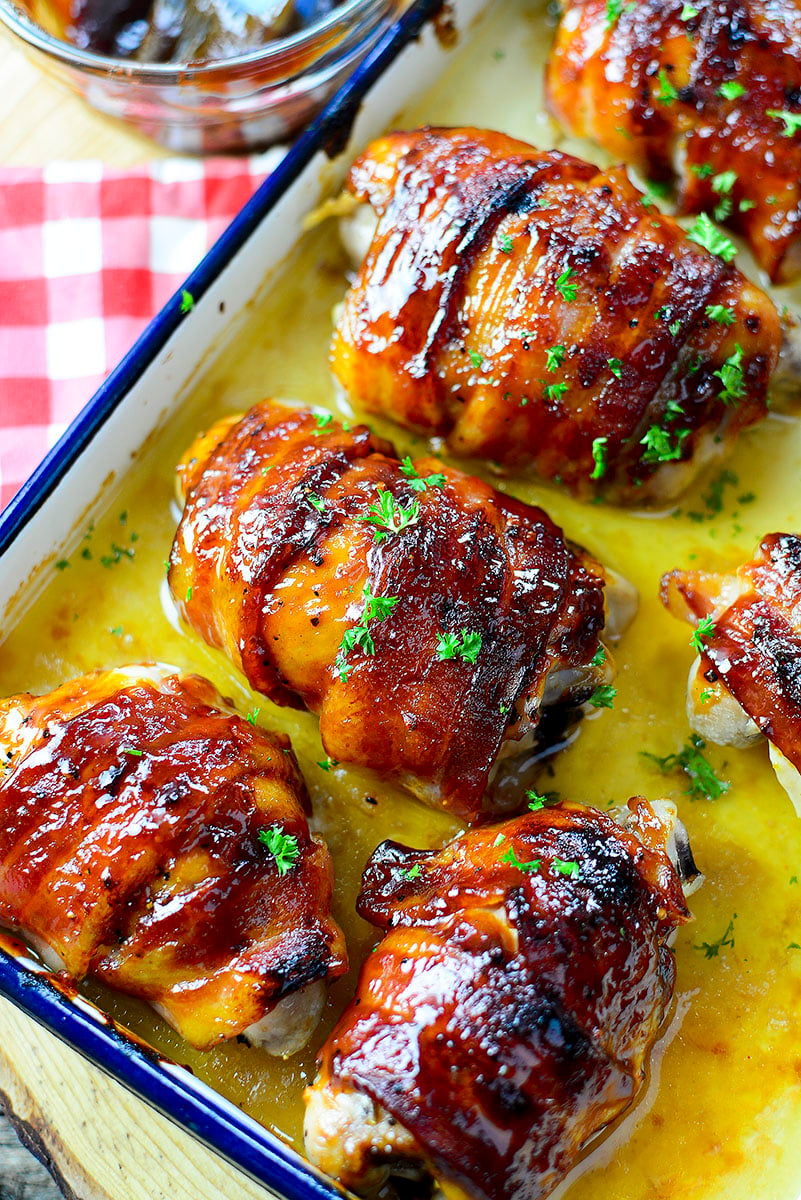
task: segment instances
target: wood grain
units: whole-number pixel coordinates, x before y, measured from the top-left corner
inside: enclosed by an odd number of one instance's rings
[[[38,1163],[21,1143],[10,1122],[0,1116],[0,1200],[57,1200],[59,1192],[51,1177],[44,1167]]]
[[[8,1003],[0,999],[0,1091],[5,1109],[21,1138],[48,1167],[67,1200],[222,1200],[262,1200],[271,1193],[250,1181],[96,1069]],[[40,1200],[31,1190],[24,1200]]]
[[[166,154],[157,144],[141,136],[124,124],[98,114],[64,86],[47,76],[30,60],[6,29],[0,31],[0,166],[28,166],[41,165],[50,161],[98,158],[113,166],[129,166]]]

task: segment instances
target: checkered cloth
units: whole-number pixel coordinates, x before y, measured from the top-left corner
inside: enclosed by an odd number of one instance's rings
[[[166,160],[135,170],[111,170],[96,162],[52,164],[42,169],[0,169],[0,510],[168,298],[174,292],[280,158],[280,149],[252,159]]]

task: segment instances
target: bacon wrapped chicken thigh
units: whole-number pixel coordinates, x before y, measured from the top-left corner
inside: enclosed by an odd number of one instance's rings
[[[0,924],[23,934],[50,967],[79,980],[89,975],[150,1004],[191,1044],[204,1050],[238,1034],[276,1054],[293,1053],[309,1039],[323,1008],[326,981],[342,974],[347,966],[342,934],[331,918],[332,866],[326,846],[307,829],[308,795],[286,738],[255,727],[226,706],[210,682],[195,676],[181,677],[172,667],[139,665],[83,676],[44,696],[20,695],[0,702]]]
[[[543,706],[581,704],[610,679],[611,664],[599,639],[604,626],[604,570],[584,552],[570,545],[545,514],[433,459],[399,462],[391,445],[374,437],[364,425],[345,430],[328,415],[266,402],[208,432],[190,449],[180,470],[185,509],[172,550],[169,582],[173,597],[191,627],[241,668],[253,688],[277,703],[319,712],[325,752],[338,761],[366,766],[399,781],[423,799],[471,820],[480,814],[493,767],[501,754],[535,731]],[[632,606],[631,589],[618,580],[610,590],[616,609],[606,627],[619,626],[623,610]]]
[[[583,498],[598,492],[620,502],[667,501],[683,488],[700,467],[731,444],[740,429],[764,417],[767,385],[778,356],[782,333],[774,304],[727,260],[689,239],[675,221],[648,207],[621,167],[606,171],[561,153],[540,151],[504,135],[472,129],[426,130],[392,134],[373,143],[351,169],[347,186],[352,196],[372,209],[355,213],[349,241],[365,248],[364,260],[339,314],[331,351],[332,370],[345,390],[362,406],[416,429],[444,436],[454,454],[481,456],[558,481]]]
[[[676,182],[680,213],[710,212],[746,238],[755,257],[774,282],[794,279],[801,269],[801,5],[795,0],[648,0],[611,4],[604,0],[566,0],[548,69],[547,88],[551,111],[574,134],[593,139],[653,180]]]
[[[662,599],[671,612],[697,626],[693,639],[700,651],[690,670],[686,708],[691,725],[705,740],[743,748],[766,737],[775,772],[801,817],[801,561],[801,536],[774,532],[762,540],[753,559],[730,574],[675,570],[662,578]]]
[[[665,849],[669,844],[687,878],[698,875],[673,807],[636,799],[617,817],[572,804],[536,810],[512,821],[465,834],[440,851],[422,852],[385,842],[367,863],[358,911],[385,933],[363,966],[356,996],[321,1051],[318,1078],[307,1092],[306,1147],[311,1161],[359,1193],[379,1188],[390,1174],[431,1174],[449,1200],[531,1200],[548,1195],[570,1169],[588,1140],[631,1104],[643,1082],[647,1061],[673,994],[674,962],[668,939],[688,917],[680,877]]]

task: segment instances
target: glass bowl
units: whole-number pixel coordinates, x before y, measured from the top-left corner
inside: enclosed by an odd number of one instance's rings
[[[256,51],[218,61],[187,63],[148,63],[118,59],[83,50],[47,32],[20,2],[0,0],[0,20],[22,43],[37,65],[78,93],[97,110],[135,125],[142,132],[173,151],[200,154],[257,148],[289,137],[312,117],[372,47],[395,16],[408,6],[408,0],[347,0],[322,20],[292,35],[272,40]]]

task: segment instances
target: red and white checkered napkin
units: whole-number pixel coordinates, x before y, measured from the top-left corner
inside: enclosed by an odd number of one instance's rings
[[[111,170],[96,162],[51,164],[42,169],[0,168],[0,510],[168,298],[174,292],[280,158],[280,150],[250,159],[164,160],[136,170]]]

